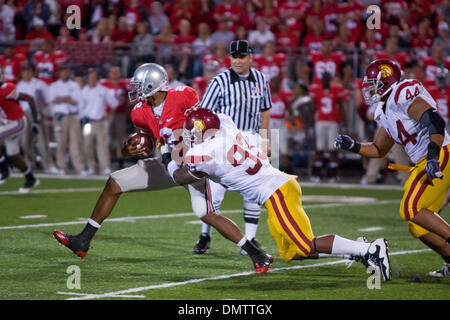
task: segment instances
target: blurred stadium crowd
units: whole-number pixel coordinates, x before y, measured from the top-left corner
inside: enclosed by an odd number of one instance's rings
[[[315,124],[319,121],[339,122],[341,132],[346,132],[362,140],[371,138],[376,128],[371,110],[362,97],[361,89],[364,66],[374,58],[389,58],[401,64],[405,78],[415,78],[422,82],[436,100],[442,116],[449,121],[450,87],[449,83],[450,55],[449,27],[450,21],[450,0],[299,0],[177,0],[173,1],[133,0],[42,0],[26,1],[0,0],[0,64],[4,69],[5,80],[15,82],[20,90],[35,96],[42,116],[40,133],[36,136],[29,131],[23,138],[23,151],[31,167],[62,175],[73,170],[80,175],[96,173],[108,174],[113,166],[124,166],[119,150],[130,129],[127,87],[129,78],[137,66],[144,62],[155,62],[165,66],[169,76],[171,88],[181,84],[194,86],[201,98],[212,76],[230,67],[227,46],[231,40],[247,39],[254,49],[253,66],[266,74],[271,84],[273,106],[271,127],[280,130],[280,167],[290,172],[303,167],[309,174],[315,163],[325,168],[324,159],[331,156],[332,150],[324,150],[323,154],[315,152]],[[81,29],[68,30],[66,21],[71,15],[65,11],[69,5],[77,5],[81,10]],[[368,18],[367,7],[374,4],[380,6],[381,24],[379,29],[369,29],[366,24]],[[375,174],[363,177],[362,183],[375,183],[380,165]],[[339,155],[340,167],[345,162],[344,155]],[[75,103],[66,99],[70,93]],[[360,169],[367,168],[364,160]],[[21,106],[28,112],[26,102]],[[75,90],[72,81],[78,85]]]

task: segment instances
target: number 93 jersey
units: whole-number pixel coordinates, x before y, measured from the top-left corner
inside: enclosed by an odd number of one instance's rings
[[[250,145],[228,115],[222,114],[218,114],[220,121],[220,131],[212,138],[194,146],[187,151],[184,160],[191,172],[202,172],[207,174],[212,180],[225,186],[227,189],[237,191],[247,200],[263,204],[275,191],[290,180],[284,174],[270,165],[267,155],[261,150],[260,146]]]
[[[424,159],[427,154],[427,148],[430,141],[429,136],[428,129],[424,127],[417,121],[411,118],[408,114],[408,108],[417,97],[421,98],[429,104],[433,108],[437,110],[436,103],[429,93],[418,80],[410,79],[406,79],[394,86],[384,108],[384,103],[379,103],[375,112],[375,119],[379,127],[384,127],[392,139],[398,144],[402,145],[413,163],[417,163]],[[443,145],[444,146],[450,143],[450,137],[446,130]]]

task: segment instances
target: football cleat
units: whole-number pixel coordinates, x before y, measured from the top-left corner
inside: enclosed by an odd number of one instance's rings
[[[256,239],[257,238],[254,238],[249,241],[255,246],[255,247],[260,249],[261,247],[259,243]],[[246,251],[243,249],[241,249],[240,254],[245,256],[248,255]]]
[[[9,176],[9,170],[3,170],[5,171],[1,171],[0,176],[0,184],[4,184],[7,179]]]
[[[211,240],[210,235],[207,233],[202,233],[199,238],[199,239],[195,245],[193,251],[193,253],[198,254],[206,254],[208,249],[209,249]]]
[[[433,277],[442,278],[449,278],[450,276],[450,264],[448,263],[444,263],[444,266],[440,269],[435,271],[429,272],[429,276]]]
[[[254,262],[255,272],[253,273],[258,274],[262,274],[266,273],[269,269],[270,268],[270,264],[273,263],[274,259],[272,256],[266,253],[265,253],[263,257],[260,261]]]
[[[78,256],[81,258],[85,257],[89,248],[89,245],[87,245],[78,238],[77,236],[67,235],[62,232],[58,230],[54,230],[53,235],[58,242],[71,250]]]
[[[33,187],[35,187],[39,186],[40,182],[40,180],[35,178],[29,180],[27,179],[23,187],[19,188],[19,193],[21,193],[25,194],[30,192]]]
[[[388,281],[391,280],[391,269],[388,252],[388,245],[387,240],[383,239],[384,238],[380,238],[373,241],[370,246],[366,254],[362,257],[363,261],[361,261],[364,265],[368,265],[374,268],[378,268],[382,276],[384,281]]]

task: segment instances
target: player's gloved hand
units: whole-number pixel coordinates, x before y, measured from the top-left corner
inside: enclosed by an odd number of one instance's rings
[[[34,134],[38,134],[39,132],[39,123],[37,122],[33,122],[31,126],[31,129]]]
[[[161,145],[160,150],[162,156],[161,157],[162,162],[167,170],[168,166],[168,164],[172,161],[171,152],[172,151],[170,147],[166,144],[162,144],[164,145]]]
[[[438,178],[442,179],[443,178],[443,174],[440,168],[439,158],[440,148],[436,143],[432,142],[430,142],[428,146],[427,162],[425,170],[426,170],[427,176],[427,177],[431,179]]]
[[[349,136],[341,134],[337,136],[335,140],[334,145],[336,149],[341,149],[346,151],[350,151],[356,153],[358,153],[360,149],[360,143],[359,143]]]

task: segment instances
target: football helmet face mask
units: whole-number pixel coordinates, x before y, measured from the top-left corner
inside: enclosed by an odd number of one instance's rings
[[[164,68],[158,64],[152,63],[147,63],[142,65],[136,69],[130,82],[130,90],[132,90],[128,92],[129,102],[135,102],[141,99],[145,99],[153,95],[159,91],[168,91],[168,76]]]
[[[400,81],[402,74],[400,66],[394,61],[387,59],[379,59],[371,62],[366,69],[365,76],[363,82],[363,87],[362,89],[364,98],[368,104],[372,104],[378,102],[392,90],[392,87]]]
[[[196,144],[199,144],[212,138],[216,135],[220,127],[220,120],[218,116],[210,110],[205,108],[193,108],[187,115],[185,123],[183,129],[183,140],[186,145],[192,146]]]

